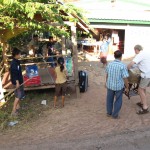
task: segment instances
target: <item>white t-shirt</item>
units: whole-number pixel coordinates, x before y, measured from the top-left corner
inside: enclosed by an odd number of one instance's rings
[[[150,51],[146,50],[148,51],[140,51],[140,53],[136,55],[134,59],[133,58],[133,62],[135,62],[138,66],[139,70],[140,68],[141,73],[141,77],[144,78],[150,78]]]

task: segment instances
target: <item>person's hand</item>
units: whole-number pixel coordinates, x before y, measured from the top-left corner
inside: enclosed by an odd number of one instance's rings
[[[16,82],[16,88],[18,89],[20,86],[19,82]]]
[[[69,80],[69,76],[66,76],[66,79]]]
[[[129,93],[129,89],[127,88],[125,88],[125,93]]]

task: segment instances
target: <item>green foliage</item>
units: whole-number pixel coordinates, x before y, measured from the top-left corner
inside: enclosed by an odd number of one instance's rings
[[[24,128],[31,122],[39,118],[40,117],[44,117],[44,115],[46,111],[51,109],[50,106],[53,106],[53,101],[54,91],[52,90],[44,90],[40,91],[30,91],[26,92],[26,100],[25,98],[22,102],[21,100],[21,105],[22,109],[20,109],[19,114],[17,117],[11,117],[11,115],[10,115],[12,110],[14,99],[14,97],[13,97],[6,103],[5,107],[1,108],[0,111],[0,131],[1,133],[6,131],[8,129],[12,129],[12,131],[15,131],[18,127],[18,129],[24,127]],[[19,123],[15,126],[13,128],[8,126],[8,123],[11,121],[15,121],[16,119]],[[46,99],[48,105],[45,106],[41,105],[41,100],[44,100],[42,99]]]
[[[31,39],[31,34],[32,36],[33,31],[27,31],[25,32],[24,32],[15,37],[14,37],[10,39],[9,39],[8,43],[13,47],[15,47],[17,44],[17,48],[18,47],[24,46],[24,45],[29,43]]]
[[[1,45],[0,48],[0,52],[1,54],[2,49]]]
[[[66,13],[72,14],[71,13],[78,15],[83,18],[82,14],[80,13],[80,9],[78,9],[70,5],[70,6],[60,4],[55,0],[6,0],[0,0],[0,29],[4,29],[4,28],[8,29],[12,29],[17,27],[22,28],[26,28],[30,30],[44,30],[49,31],[54,34],[57,35],[63,35],[68,36],[67,31],[66,33],[67,27],[67,26],[62,27],[64,28],[59,27],[55,27],[50,24],[51,23],[58,23],[62,25],[64,25],[64,20],[76,22],[77,21],[79,21],[68,15],[67,17]]]
[[[68,3],[69,4],[66,4],[68,8],[74,11],[75,13],[76,11],[76,15],[77,15],[87,23],[89,24],[89,23],[88,19],[83,15],[88,12],[86,12],[86,11],[81,8],[79,8],[73,5]]]

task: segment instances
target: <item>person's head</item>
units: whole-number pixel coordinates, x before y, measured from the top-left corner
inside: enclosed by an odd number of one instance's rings
[[[107,36],[104,36],[103,41],[103,42],[107,41]]]
[[[122,58],[122,52],[119,50],[118,50],[114,52],[114,56],[116,60],[117,59],[121,60]]]
[[[60,64],[60,71],[62,72],[64,69],[64,58],[63,57],[59,57],[57,61],[58,63],[59,66]]]
[[[52,42],[53,42],[53,36],[49,36],[49,41]]]
[[[136,54],[139,54],[140,52],[141,50],[142,52],[143,48],[141,45],[135,45],[134,48]]]
[[[110,33],[107,33],[106,35],[108,40],[109,37],[110,39],[111,37]]]
[[[38,36],[39,35],[35,34],[34,33],[33,38],[35,41],[38,41]]]
[[[19,49],[15,48],[13,48],[12,53],[12,57],[16,59],[20,59],[21,53],[21,51]]]

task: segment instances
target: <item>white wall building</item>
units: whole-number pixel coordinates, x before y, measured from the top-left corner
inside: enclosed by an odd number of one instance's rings
[[[150,50],[150,20],[150,0],[129,0],[131,1],[125,0],[113,0],[102,0],[104,1],[98,0],[80,0],[76,2],[74,2],[75,5],[88,11],[87,16],[88,20],[89,18],[90,25],[100,33],[103,31],[118,31],[121,41],[122,42],[123,42],[122,46],[124,53],[124,58],[128,58],[134,56],[134,49],[133,49],[136,44],[141,44],[144,48],[146,50]]]

